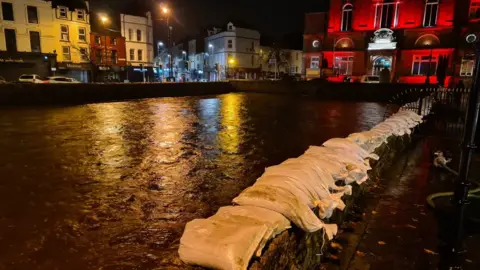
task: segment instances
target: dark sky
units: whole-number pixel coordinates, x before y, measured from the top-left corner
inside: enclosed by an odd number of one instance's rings
[[[329,0],[285,0],[281,1],[267,0],[168,0],[164,1],[160,0],[90,0],[93,2],[103,3],[113,9],[126,9],[131,10],[145,6],[149,6],[159,11],[159,7],[160,3],[164,3],[172,9],[175,22],[173,25],[174,39],[178,41],[188,36],[194,36],[198,34],[208,26],[214,25],[223,26],[230,20],[243,21],[260,31],[262,35],[276,37],[280,38],[287,34],[294,32],[301,36],[303,30],[304,14],[308,12],[326,11]],[[158,22],[156,26],[159,30],[162,26],[162,22]]]

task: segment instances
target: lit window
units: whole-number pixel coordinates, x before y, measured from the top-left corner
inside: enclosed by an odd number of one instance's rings
[[[134,49],[130,49],[130,60],[133,61],[135,60],[135,50]]]
[[[101,37],[99,36],[95,36],[95,43],[98,45],[102,44],[101,43]]]
[[[85,17],[85,11],[83,10],[77,10],[77,20],[84,21]]]
[[[424,27],[429,27],[436,26],[437,21],[438,9],[438,0],[427,0],[425,6],[424,18],[424,22],[423,23]]]
[[[67,18],[67,8],[65,7],[59,7],[59,17],[62,18]]]
[[[352,26],[352,18],[353,6],[350,4],[346,4],[343,8],[342,16],[341,31],[350,31]]]
[[[227,40],[227,48],[231,49],[232,47],[233,49],[233,40]]]
[[[137,30],[136,34],[137,32],[137,41],[141,41],[142,39],[142,31],[141,30]]]
[[[138,53],[137,57],[138,59],[136,60],[141,61],[143,61],[143,50],[138,50],[138,52],[136,53]]]
[[[62,49],[63,60],[65,61],[69,61],[71,60],[70,47],[68,46],[63,46]]]
[[[384,0],[384,2],[382,3],[376,4],[375,9],[375,18],[374,24],[375,28],[389,28],[396,27],[398,19],[398,15],[399,7],[398,3],[394,3],[393,0]]]
[[[133,33],[132,29],[128,29],[128,32],[129,40],[132,40],[133,34]]]
[[[467,56],[462,58],[461,66],[460,71],[460,76],[472,76],[473,74],[474,67],[475,65],[474,56]]]
[[[110,41],[111,45],[117,45],[117,39],[115,38],[111,38],[111,43]]]
[[[69,29],[67,25],[61,25],[61,40],[64,41],[69,41]]]
[[[353,56],[337,56],[339,57],[335,57],[335,68],[336,68],[339,75],[350,75],[352,74],[353,66]]]
[[[469,17],[469,19],[480,19],[480,2],[473,2],[473,0],[470,6]]]
[[[414,56],[413,60],[412,69],[412,75],[422,75],[426,76],[427,74],[431,75],[435,75],[436,73],[438,60],[436,56],[431,57],[427,55],[428,56]]]
[[[315,56],[311,58],[310,68],[319,68],[320,62],[320,58],[316,56]]]
[[[88,57],[88,52],[87,48],[80,48],[80,53],[82,62],[83,61],[87,61],[89,60]]]
[[[85,42],[87,41],[86,36],[86,28],[80,27],[79,30],[79,40]]]

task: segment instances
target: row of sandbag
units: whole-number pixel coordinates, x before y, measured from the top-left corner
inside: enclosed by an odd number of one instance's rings
[[[290,221],[303,230],[309,232],[314,232],[323,228],[328,238],[333,238],[337,231],[337,224],[325,224],[319,219],[330,217],[335,209],[343,210],[345,206],[342,196],[351,194],[351,183],[355,182],[361,184],[368,178],[367,171],[371,168],[368,159],[379,159],[373,152],[392,135],[398,136],[410,133],[412,128],[421,121],[421,117],[411,112],[399,112],[369,131],[352,134],[346,138],[336,138],[328,140],[321,146],[311,146],[301,157],[289,159],[279,165],[267,168],[254,185],[246,189],[237,197],[232,200],[236,206],[221,207],[215,215],[206,219],[197,219],[188,223],[181,239],[179,251],[180,257],[185,263],[199,265],[210,268],[223,269],[246,269],[252,256],[260,256],[266,242],[290,227]],[[318,216],[311,209],[318,211]]]

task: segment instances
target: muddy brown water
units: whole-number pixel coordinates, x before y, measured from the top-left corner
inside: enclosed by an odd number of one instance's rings
[[[208,217],[223,205],[228,205],[239,192],[253,183],[266,167],[301,154],[310,145],[318,145],[327,139],[370,128],[383,119],[386,108],[383,104],[330,102],[262,94],[227,94],[215,96],[162,98],[64,107],[12,108],[0,108],[0,260],[0,269],[150,269],[183,268],[176,251],[185,223],[195,218]]]

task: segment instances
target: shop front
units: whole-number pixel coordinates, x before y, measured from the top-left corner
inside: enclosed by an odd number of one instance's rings
[[[127,72],[126,80],[130,82],[153,82],[155,81],[155,77],[153,67],[149,66],[150,67],[134,66],[128,66],[127,68],[126,66]]]
[[[44,78],[52,75],[55,69],[56,63],[56,54],[48,54],[25,52],[10,52],[0,51],[0,76],[9,81],[17,81],[19,77],[23,74],[36,74]]]
[[[79,63],[63,62],[59,62],[58,67],[54,75],[59,76],[64,76],[76,79],[77,80],[82,82],[87,83],[91,81],[91,77],[92,67],[90,63]]]

